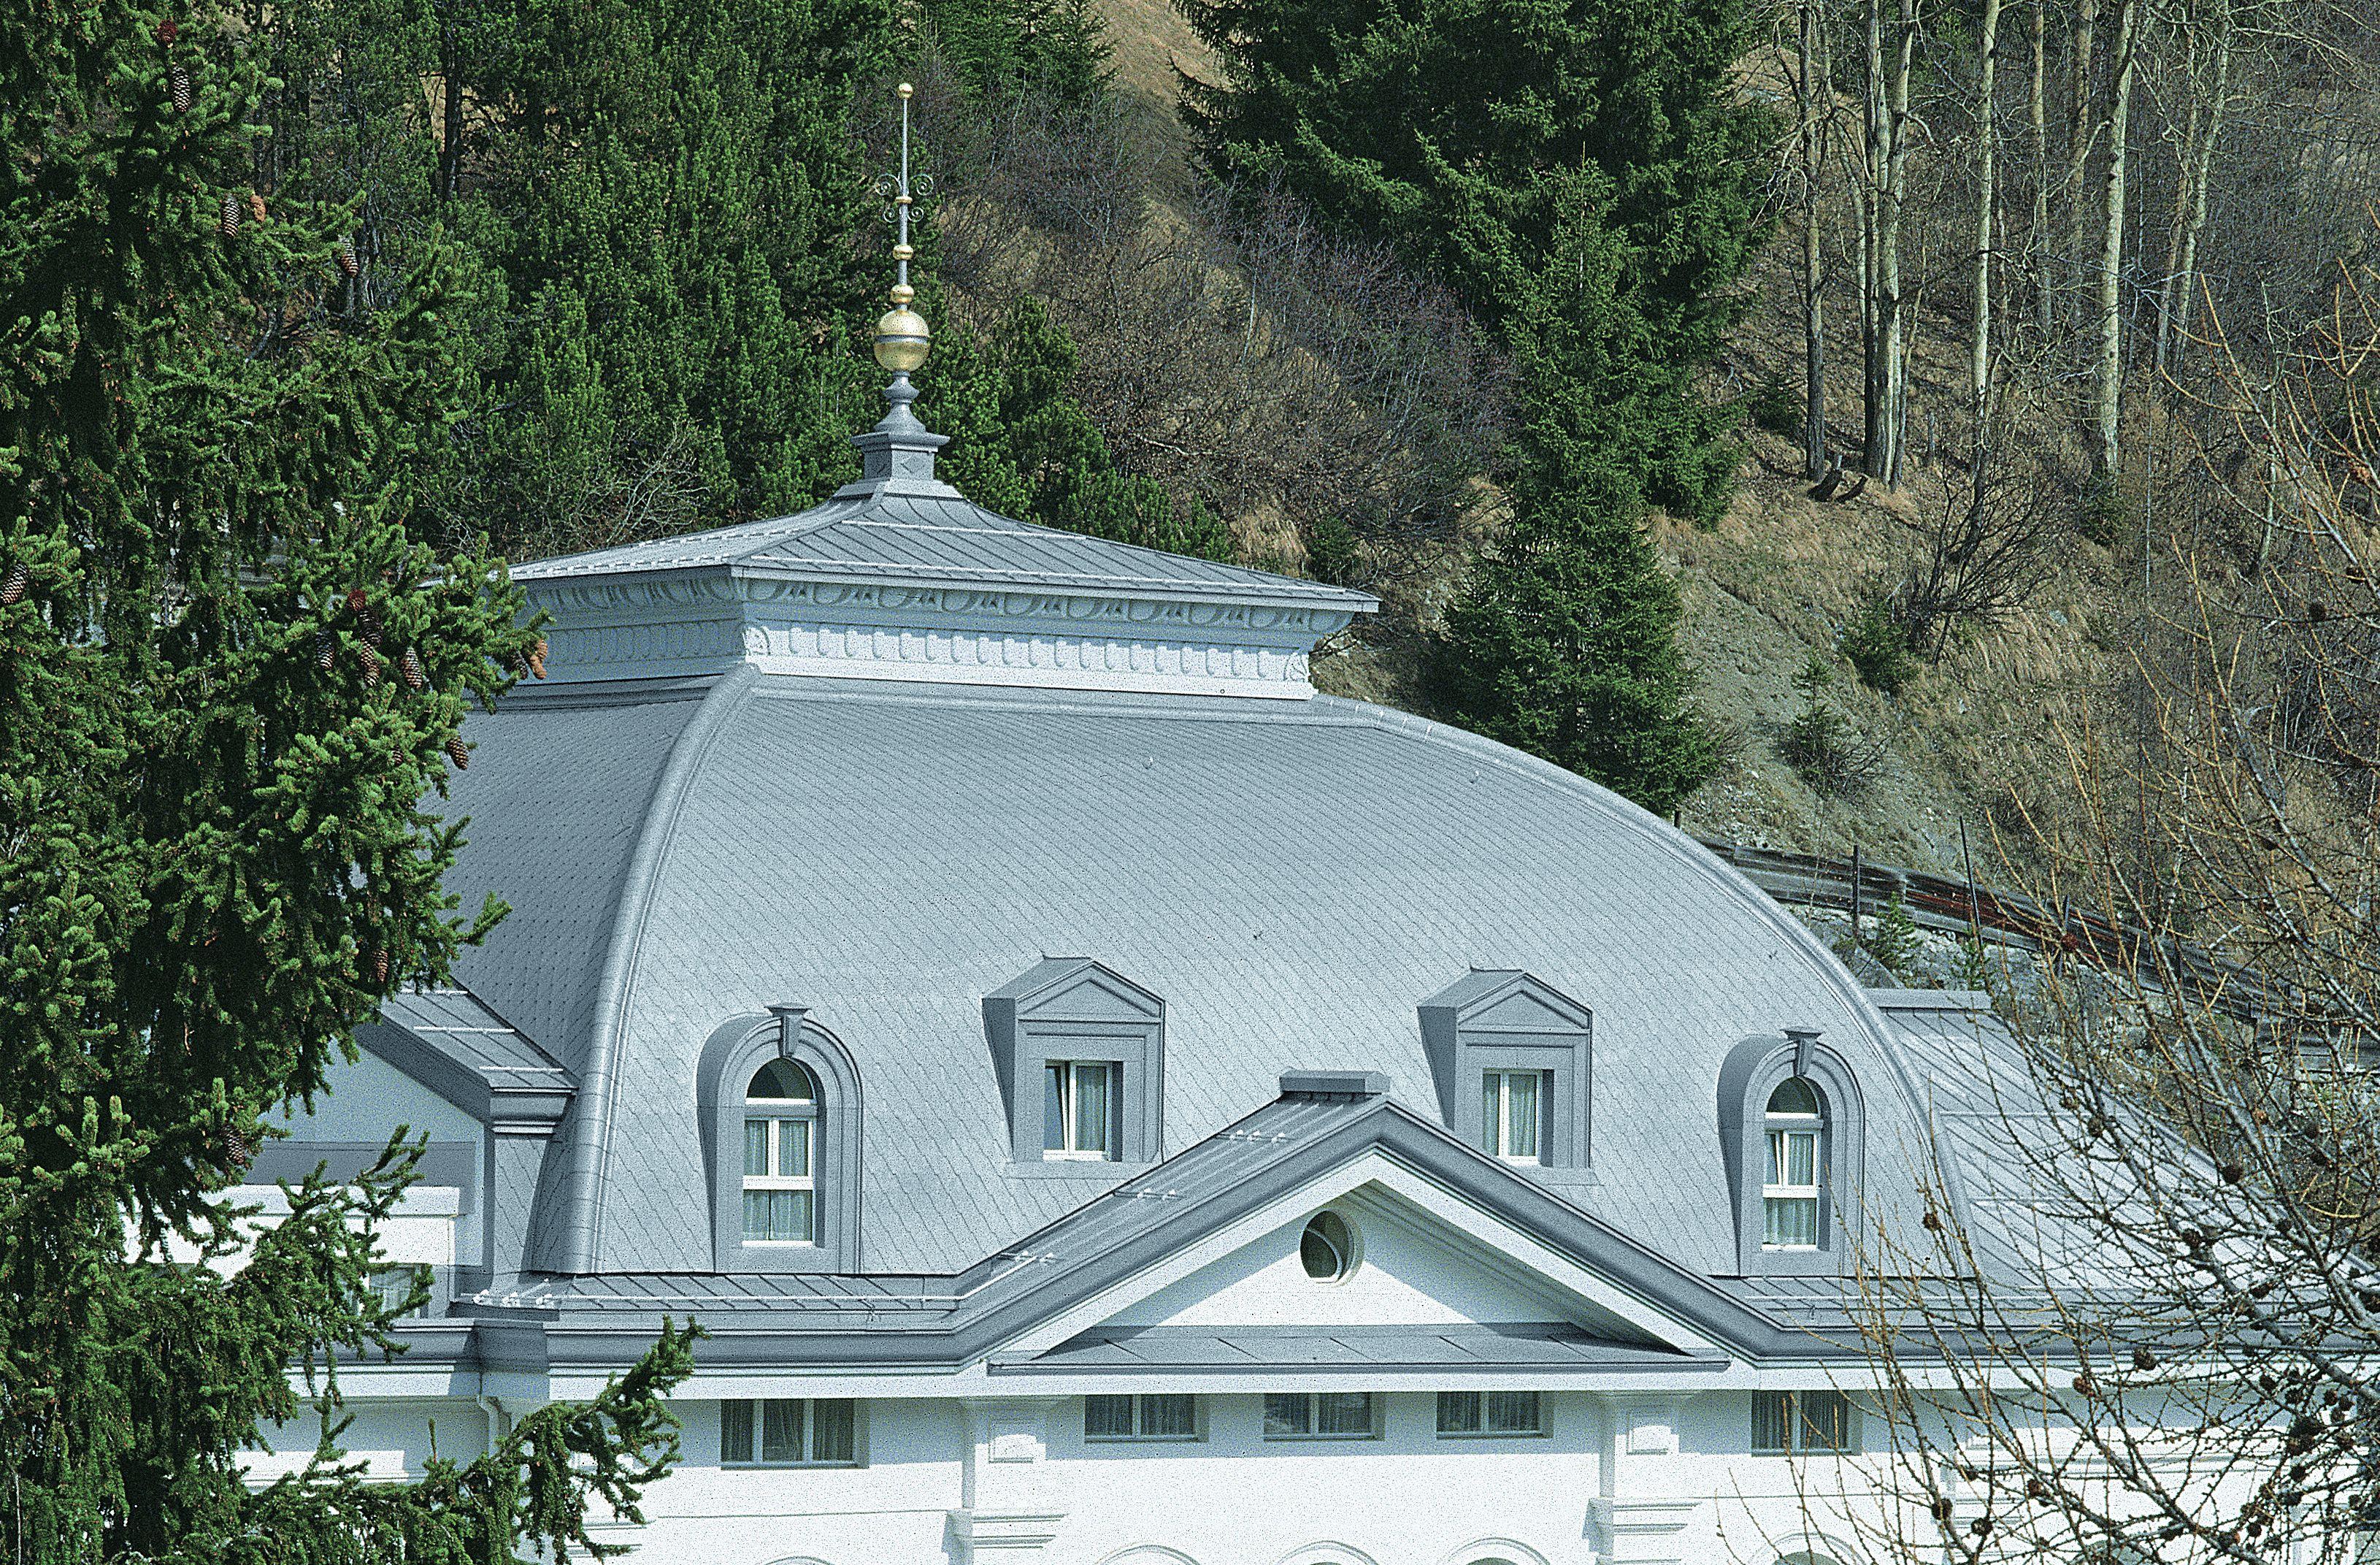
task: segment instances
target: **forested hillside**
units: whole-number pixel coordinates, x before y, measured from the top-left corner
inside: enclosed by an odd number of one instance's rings
[[[1701,0],[1681,5],[1413,0],[1392,6],[1148,0],[767,0],[763,3],[309,0],[172,46],[237,54],[270,73],[250,161],[207,243],[246,246],[285,203],[340,203],[338,266],[259,300],[241,348],[264,359],[407,308],[441,278],[437,425],[404,484],[415,535],[526,557],[798,509],[842,481],[874,398],[863,342],[886,266],[880,195],[893,79],[914,78],[929,195],[919,272],[939,341],[920,411],[953,439],[947,470],[982,502],[1031,520],[1367,585],[1389,607],[1322,660],[1325,685],[1434,713],[1574,766],[1711,834],[1949,863],[1961,826],[2023,858],[2058,789],[2055,715],[2146,744],[2137,668],[2182,582],[2266,568],[2264,515],[2295,479],[2238,416],[2306,353],[2338,280],[2366,262],[2376,169],[2373,24],[2343,8],[2250,0]]]

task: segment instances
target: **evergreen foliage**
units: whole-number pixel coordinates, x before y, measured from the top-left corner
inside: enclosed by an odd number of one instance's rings
[[[1085,106],[1103,97],[1111,86],[1111,46],[1104,23],[1089,0],[922,0],[921,8],[939,54],[957,69],[967,95],[980,105],[997,105],[1028,93],[1065,106]]]
[[[477,227],[494,238],[486,251],[514,303],[504,337],[484,367],[475,424],[489,481],[452,508],[540,546],[578,547],[797,509],[851,475],[850,432],[864,420],[872,375],[856,348],[877,276],[856,243],[876,205],[849,116],[856,87],[883,70],[892,38],[890,11],[877,0],[674,0],[663,6],[553,6],[523,73],[549,96],[540,120],[513,127],[478,201]],[[610,65],[565,101],[566,60],[589,55]]]
[[[1582,179],[1616,251],[1612,308],[1625,312],[1633,348],[1601,379],[1579,379],[1572,393],[1590,401],[1631,388],[1648,495],[1676,512],[1706,520],[1723,506],[1736,461],[1724,411],[1706,405],[1693,381],[1741,309],[1737,284],[1763,231],[1755,171],[1762,118],[1735,93],[1730,73],[1751,39],[1741,0],[1411,0],[1354,5],[1333,0],[1184,0],[1192,24],[1222,60],[1223,84],[1186,83],[1189,123],[1210,170],[1256,189],[1272,180],[1336,225],[1388,239],[1496,324],[1524,313],[1560,228],[1579,223]]]
[[[225,1199],[283,1102],[316,1093],[356,1027],[397,984],[438,977],[500,910],[460,920],[439,884],[460,838],[416,801],[459,763],[465,701],[494,702],[536,647],[501,563],[478,550],[441,558],[407,536],[407,485],[455,410],[458,355],[447,315],[456,271],[431,234],[392,305],[372,309],[343,263],[363,204],[258,189],[269,52],[228,8],[100,1],[18,11],[0,25],[0,1551],[24,1565],[88,1560],[506,1559],[582,1545],[591,1498],[625,1515],[676,1452],[662,1394],[688,1369],[687,1336],[673,1331],[596,1403],[537,1413],[480,1461],[435,1466],[422,1485],[370,1487],[334,1451],[335,1357],[383,1348],[392,1311],[370,1288],[373,1229],[412,1171],[401,1147],[353,1188],[307,1183],[238,1273],[165,1258],[169,1241],[216,1262],[247,1248],[246,1224]],[[321,1370],[327,1428],[307,1472],[250,1494],[237,1459],[261,1424],[298,1413],[286,1369]]]
[[[1069,388],[1076,369],[1074,345],[1036,298],[1019,299],[981,342],[949,327],[937,327],[937,350],[922,375],[921,414],[931,427],[952,438],[937,471],[978,504],[1010,516],[1109,539],[1213,559],[1229,560],[1233,544],[1227,525],[1195,500],[1179,513],[1161,483],[1121,471],[1104,437]]]
[[[1224,64],[1221,85],[1186,84],[1188,121],[1209,170],[1254,189],[1277,185],[1342,228],[1386,237],[1508,336],[1515,365],[1511,533],[1478,563],[1439,638],[1440,700],[1458,721],[1576,769],[1665,813],[1710,776],[1718,762],[1713,736],[1687,702],[1691,676],[1674,643],[1680,605],[1642,531],[1648,504],[1706,521],[1725,504],[1738,457],[1726,411],[1706,402],[1695,382],[1741,308],[1736,287],[1762,229],[1752,172],[1761,120],[1733,90],[1730,71],[1749,40],[1740,0],[1403,0],[1353,6],[1338,0],[1184,0],[1194,26]]]
[[[1708,725],[1691,703],[1692,674],[1675,642],[1680,596],[1645,537],[1642,453],[1622,437],[1633,425],[1631,397],[1602,405],[1575,395],[1578,385],[1605,380],[1641,348],[1642,317],[1620,303],[1624,248],[1589,205],[1596,180],[1584,174],[1565,182],[1582,200],[1511,320],[1519,420],[1506,487],[1513,513],[1509,532],[1482,557],[1449,613],[1438,644],[1440,701],[1479,732],[1566,765],[1663,813],[1673,809],[1716,770],[1719,752]],[[1636,396],[1658,397],[1658,387],[1637,385]]]

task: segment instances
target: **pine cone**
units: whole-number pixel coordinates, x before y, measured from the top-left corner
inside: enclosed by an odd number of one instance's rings
[[[381,659],[368,644],[358,648],[363,669],[363,685],[366,690],[375,689],[381,675]]]
[[[399,660],[399,667],[407,687],[418,691],[426,684],[426,677],[415,649],[409,646],[403,651]]]
[[[468,769],[469,759],[468,748],[458,733],[447,739],[445,745],[446,753],[458,771]]]
[[[352,237],[342,237],[337,252],[337,264],[344,275],[350,278],[356,277],[360,270]]]
[[[376,988],[385,987],[389,974],[390,960],[387,949],[376,947],[369,955],[369,967],[372,986]]]
[[[168,79],[171,103],[176,113],[184,114],[189,113],[194,104],[193,85],[188,72],[183,66],[176,65],[170,68]]]
[[[380,649],[383,639],[384,626],[381,616],[377,610],[368,605],[358,611],[355,617],[369,644],[376,650]]]
[[[160,20],[156,30],[156,37],[161,44],[169,45],[178,37],[178,22],[174,18],[169,17]]]
[[[29,584],[30,571],[23,562],[16,562],[10,567],[4,584],[0,584],[0,606],[13,605],[22,599]]]
[[[334,661],[335,642],[328,631],[318,631],[315,638],[316,663],[319,669],[327,673],[333,668]]]
[[[345,600],[346,605],[349,613],[360,616],[368,606],[368,597],[361,586],[349,589]]]
[[[252,220],[261,226],[267,219],[267,206],[264,196],[258,192],[250,192],[247,202],[249,214]]]
[[[235,238],[240,229],[240,204],[237,196],[227,192],[223,198],[218,227],[219,234],[225,238]]]
[[[545,663],[549,649],[547,641],[541,636],[527,654],[528,665],[534,677],[541,680],[546,678]]]

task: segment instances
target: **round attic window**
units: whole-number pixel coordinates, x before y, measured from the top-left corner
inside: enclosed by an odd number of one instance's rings
[[[1348,1223],[1336,1212],[1325,1210],[1309,1220],[1302,1234],[1299,1248],[1300,1259],[1306,1275],[1318,1281],[1331,1282],[1342,1280],[1353,1273],[1357,1264],[1356,1234]]]

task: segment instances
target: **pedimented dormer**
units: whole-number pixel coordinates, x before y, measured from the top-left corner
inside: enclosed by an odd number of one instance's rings
[[[1161,1116],[1165,1009],[1163,999],[1088,957],[1047,958],[983,999],[986,1032],[1007,1114],[1014,1164],[1057,1172],[1103,1172],[1102,1165],[1154,1163],[1163,1156]]]
[[[1524,971],[1475,970],[1419,1006],[1421,1031],[1447,1127],[1461,1140],[1525,1171],[1587,1170],[1592,1165],[1592,1013],[1586,1007]]]

